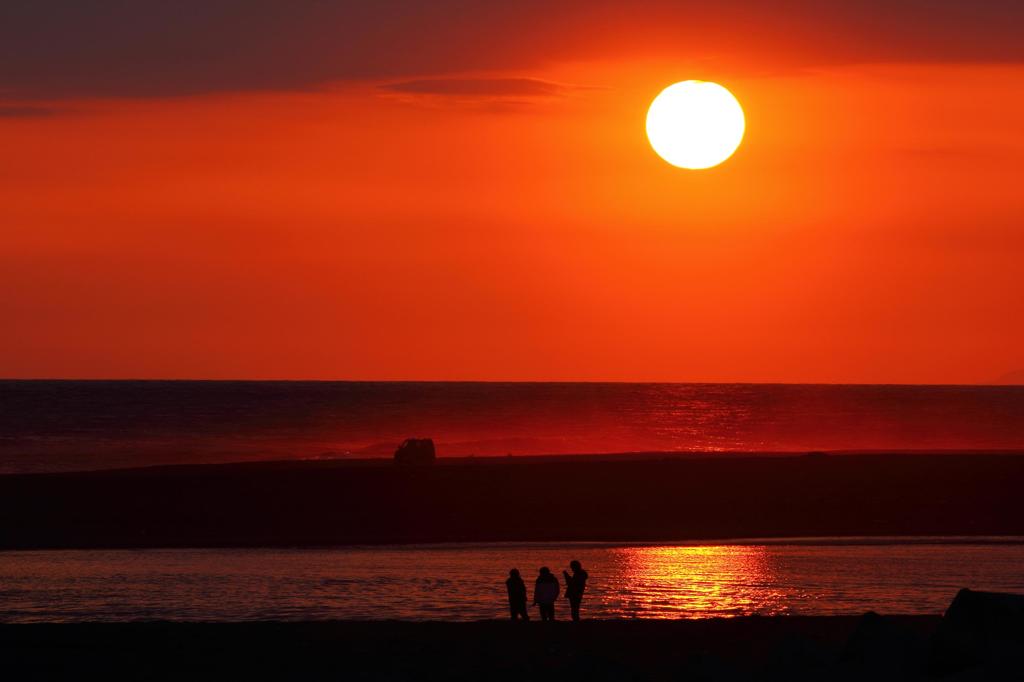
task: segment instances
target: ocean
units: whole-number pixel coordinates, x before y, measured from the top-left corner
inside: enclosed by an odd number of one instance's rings
[[[961,587],[1024,593],[1024,538],[823,538],[723,544],[656,545],[575,543],[515,543],[297,549],[101,550],[4,552],[0,564],[0,622],[50,622],[164,620],[203,621],[381,619],[465,621],[508,617],[504,580],[510,567],[520,568],[530,591],[539,566],[546,565],[559,575],[572,559],[580,560],[590,575],[583,611],[587,618],[696,618],[753,615],[851,615],[871,610],[885,614],[941,614]],[[556,609],[560,618],[568,617],[567,604],[562,599]]]
[[[54,472],[159,465],[265,460],[388,457],[405,437],[432,437],[441,457],[644,452],[744,452],[1002,450],[1024,451],[1024,387],[688,384],[135,381],[0,381],[0,473]],[[592,618],[692,618],[762,614],[838,615],[863,613],[940,614],[960,587],[1024,592],[1024,538],[1007,538],[819,538],[656,545],[632,543],[517,543],[287,549],[188,549],[8,551],[0,554],[0,622],[181,619],[206,621],[355,619],[470,620],[506,617],[503,580],[509,568],[518,566],[529,584],[541,564],[558,571],[579,558],[592,574],[584,613]]]
[[[818,450],[1024,450],[1024,386],[779,385],[727,384],[170,381],[28,381],[0,380],[0,473],[67,471],[170,464],[289,459],[387,457],[408,436],[433,437],[440,456],[474,456],[640,452],[804,452]]]

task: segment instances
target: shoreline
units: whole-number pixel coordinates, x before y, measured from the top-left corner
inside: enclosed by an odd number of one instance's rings
[[[100,552],[145,551],[261,550],[385,550],[389,549],[422,550],[467,549],[497,547],[508,549],[546,547],[575,549],[690,547],[748,547],[752,546],[783,547],[873,547],[900,546],[1013,546],[1024,545],[1024,535],[989,536],[951,535],[887,535],[883,536],[861,535],[837,536],[747,537],[647,540],[616,539],[608,540],[527,540],[495,541],[481,540],[393,543],[354,543],[311,545],[189,545],[162,546],[119,546],[0,548],[0,555],[23,552],[95,551]]]
[[[1015,457],[1024,458],[1024,449],[1007,448],[969,449],[928,449],[764,450],[698,450],[630,451],[599,453],[476,454],[438,456],[433,466],[499,466],[507,464],[546,464],[559,463],[730,460],[744,459],[757,460],[776,459],[868,457]],[[392,454],[369,456],[360,453],[340,456],[307,456],[291,458],[276,456],[263,459],[213,460],[206,462],[183,462],[142,464],[135,466],[104,466],[95,468],[39,470],[0,470],[0,479],[11,476],[47,476],[156,471],[194,470],[215,467],[263,467],[276,468],[300,465],[318,465],[326,468],[369,467],[391,467],[394,463]]]

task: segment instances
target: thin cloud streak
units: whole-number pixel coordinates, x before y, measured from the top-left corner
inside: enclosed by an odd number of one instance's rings
[[[49,117],[63,113],[62,109],[54,107],[23,105],[0,105],[0,119],[39,118]]]
[[[481,97],[542,97],[559,96],[578,88],[533,78],[491,78],[489,79],[425,79],[385,84],[380,86],[383,90],[404,94]]]

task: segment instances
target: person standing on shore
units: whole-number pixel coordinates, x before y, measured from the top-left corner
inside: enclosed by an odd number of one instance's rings
[[[560,584],[556,577],[552,574],[549,568],[545,566],[540,568],[538,578],[536,579],[533,603],[539,606],[541,621],[555,621],[555,604],[560,592]]]
[[[525,583],[522,579],[518,569],[514,568],[509,571],[509,577],[506,581],[511,618],[514,621],[521,617],[525,621],[529,621],[529,616],[527,610],[527,593]]]
[[[570,562],[571,574],[567,571],[563,571],[566,584],[566,596],[570,603],[572,621],[580,621],[580,607],[588,576],[588,574],[582,567],[579,561],[574,560]]]

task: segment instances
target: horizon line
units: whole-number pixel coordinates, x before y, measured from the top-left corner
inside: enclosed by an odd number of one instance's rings
[[[535,379],[392,379],[310,378],[258,378],[134,377],[111,378],[107,377],[40,377],[0,377],[0,382],[51,382],[142,383],[146,382],[159,383],[342,383],[386,384],[556,384],[633,385],[716,385],[757,386],[857,386],[928,387],[965,387],[1024,388],[1024,382],[996,383],[976,382],[972,383],[956,382],[923,382],[887,381],[883,382],[843,381],[759,381],[741,380],[737,381],[687,380],[638,380],[566,379],[547,380]]]

